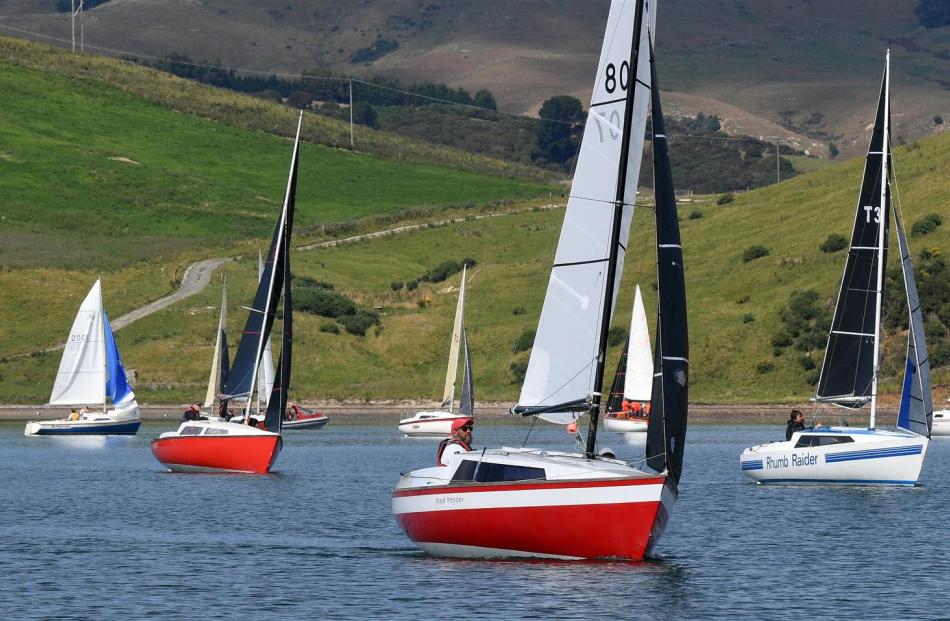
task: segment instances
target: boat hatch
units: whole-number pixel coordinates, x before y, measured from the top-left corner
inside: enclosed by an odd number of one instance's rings
[[[853,437],[842,435],[802,435],[796,444],[795,448],[822,446],[847,443],[854,443]]]
[[[467,459],[462,460],[452,479],[453,482],[465,482],[469,481],[482,482],[497,482],[531,480],[546,480],[546,474],[544,469],[511,464],[495,463]]]
[[[202,428],[197,426],[190,426],[182,429],[179,435],[185,436],[201,435]]]

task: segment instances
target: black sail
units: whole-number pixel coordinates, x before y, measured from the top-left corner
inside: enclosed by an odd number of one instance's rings
[[[461,389],[459,409],[458,413],[462,415],[466,415],[470,416],[474,415],[474,390],[472,374],[472,368],[467,339],[467,334],[463,326],[462,335],[462,341],[464,353],[464,365]]]
[[[230,373],[230,361],[228,344],[225,331],[222,329],[220,334],[221,348],[219,362],[219,385],[223,393],[224,388],[227,384]],[[228,399],[221,399],[219,403],[219,416],[225,417],[227,413]]]
[[[885,70],[874,128],[869,147],[854,223],[850,247],[829,335],[816,396],[817,400],[849,407],[860,407],[870,399],[874,373],[873,362],[875,347],[878,259],[886,262],[889,204],[881,205],[882,166],[885,117],[885,103],[887,75]],[[884,254],[879,256],[879,226],[884,226]]]
[[[606,411],[613,413],[621,411],[624,396],[625,382],[629,344],[629,335],[626,340],[620,356],[614,378],[607,401]]]
[[[657,261],[657,276],[659,307],[656,332],[655,371],[646,444],[647,465],[659,472],[667,471],[674,482],[678,484],[681,474],[687,424],[689,359],[684,265],[670,159],[664,125],[654,60],[651,46],[651,78],[652,136],[656,211]]]
[[[279,304],[284,281],[284,263],[282,255],[285,249],[284,240],[290,235],[293,212],[293,198],[296,187],[300,124],[298,123],[297,136],[295,140],[290,177],[283,207],[275,229],[256,293],[238,347],[231,370],[228,383],[224,390],[228,398],[250,398],[253,391],[259,365],[263,352],[263,345],[270,334]]]

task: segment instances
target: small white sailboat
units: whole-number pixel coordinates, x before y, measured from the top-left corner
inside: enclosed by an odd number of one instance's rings
[[[31,421],[26,424],[24,435],[47,435],[116,434],[131,435],[137,432],[141,423],[140,412],[133,392],[129,386],[107,314],[103,308],[101,281],[97,280],[82,303],[72,326],[63,354],[49,403],[60,406],[83,406],[81,410],[76,410],[66,419],[47,421]],[[87,410],[85,406],[100,406],[101,410]],[[109,400],[113,407],[108,409]]]
[[[639,285],[635,289],[635,295],[629,334],[619,361],[607,406],[604,419],[604,430],[623,433],[646,433],[648,426],[650,402],[652,394],[653,376],[653,361],[648,326]]]
[[[850,247],[814,401],[852,409],[870,405],[869,427],[820,427],[794,432],[789,440],[750,447],[739,456],[742,472],[759,483],[822,483],[914,486],[917,482],[929,442],[932,423],[931,379],[921,311],[907,242],[900,212],[892,202],[889,90],[889,55],[888,51],[874,129],[869,146]],[[894,219],[900,253],[909,320],[905,373],[896,430],[877,429],[875,425],[878,400],[878,375],[881,346],[881,317],[889,217]]]
[[[678,493],[686,431],[688,371],[689,367],[684,271],[671,170],[652,52],[656,0],[613,0],[573,183],[531,357],[519,401],[512,411],[564,425],[586,412],[591,417],[584,454],[509,447],[454,453],[445,465],[403,473],[392,494],[393,514],[409,538],[427,553],[441,556],[495,558],[515,557],[640,560],[649,555],[665,529]],[[629,463],[599,456],[595,451],[608,335],[634,208],[648,103],[652,103],[658,299],[657,352],[645,459]]]
[[[449,357],[443,394],[442,407],[448,406],[448,410],[422,411],[417,413],[411,417],[399,420],[398,430],[408,437],[446,437],[450,435],[453,421],[468,417],[460,412],[453,412],[457,374],[459,359],[461,337],[464,330],[464,306],[466,275],[466,267],[463,266],[459,295],[450,345]]]
[[[950,409],[942,409],[934,412],[933,417],[931,433],[932,436],[950,436]]]

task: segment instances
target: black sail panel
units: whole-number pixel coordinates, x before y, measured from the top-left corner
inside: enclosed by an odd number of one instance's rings
[[[467,333],[463,327],[462,334],[462,341],[464,353],[464,365],[461,389],[459,409],[458,413],[462,415],[466,415],[470,416],[474,415],[474,391],[471,362],[467,339]]]
[[[881,206],[882,163],[884,139],[885,88],[887,78],[885,74],[881,90],[876,118],[868,152],[854,223],[850,247],[830,331],[816,395],[818,400],[850,407],[861,407],[870,397],[874,373],[875,327],[876,318],[878,259],[886,261],[888,215],[888,205]],[[880,258],[878,249],[880,226],[884,226],[884,256]]]
[[[616,371],[607,402],[606,411],[613,413],[621,411],[624,395],[625,381],[629,343],[629,335],[626,340],[618,362]]]
[[[894,218],[898,241],[908,307],[909,321],[907,356],[905,367],[905,377],[896,425],[923,436],[929,436],[932,428],[933,407],[932,400],[930,366],[924,332],[922,312],[908,246],[900,215],[895,211]]]
[[[256,294],[236,352],[228,383],[224,391],[229,398],[238,397],[249,398],[253,390],[258,368],[263,351],[263,344],[270,334],[279,304],[284,281],[284,263],[281,256],[284,248],[284,234],[289,235],[292,227],[293,209],[292,199],[296,189],[299,147],[299,135],[300,127],[298,123],[297,137],[295,141],[290,177],[281,216],[278,220],[266,258]]]
[[[221,348],[219,362],[219,381],[218,385],[223,394],[224,389],[228,382],[230,371],[230,359],[227,339],[225,331],[222,329],[220,334]],[[225,417],[227,413],[228,399],[221,399],[219,405],[219,416]]]
[[[674,482],[678,483],[681,475],[687,425],[689,357],[684,265],[673,181],[655,67],[651,46],[651,95],[657,247],[657,275],[659,306],[656,346],[655,374],[646,444],[647,465],[659,472],[667,470]]]

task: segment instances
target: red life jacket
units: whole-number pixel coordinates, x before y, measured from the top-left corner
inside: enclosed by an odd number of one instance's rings
[[[446,438],[440,442],[437,453],[437,466],[444,466],[441,461],[441,458],[445,450],[449,444],[458,444],[467,451],[471,451],[471,447],[467,443],[455,438]]]

